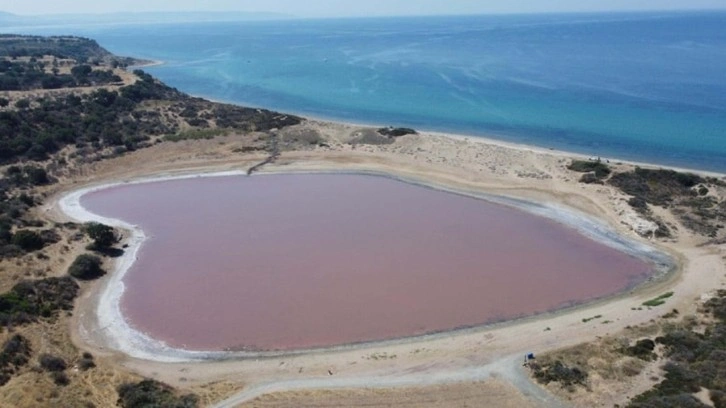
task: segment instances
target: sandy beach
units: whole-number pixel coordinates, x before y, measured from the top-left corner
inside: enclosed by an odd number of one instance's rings
[[[164,143],[111,160],[90,164],[87,170],[63,182],[62,189],[47,203],[48,215],[56,220],[99,221],[125,230],[126,255],[117,260],[113,272],[92,287],[80,299],[72,326],[73,340],[81,348],[95,351],[138,373],[173,384],[203,391],[209,401],[229,400],[214,406],[236,406],[267,394],[284,392],[425,387],[442,392],[440,387],[485,382],[515,387],[503,394],[503,399],[522,398],[535,406],[560,403],[529,379],[520,358],[526,352],[540,353],[593,340],[655,319],[673,307],[684,313],[694,312],[700,301],[725,283],[724,245],[700,245],[706,240],[681,228],[674,239],[656,241],[644,238],[657,227],[643,218],[628,205],[626,196],[611,186],[578,184],[579,175],[565,169],[571,158],[581,155],[505,143],[477,137],[431,133],[404,136],[389,144],[364,144],[354,142],[371,129],[353,125],[309,120],[300,125],[279,131],[282,139],[314,134],[325,142],[283,151],[277,161],[260,169],[264,173],[332,172],[375,173],[437,188],[504,202],[564,223],[613,246],[649,257],[665,266],[650,282],[626,293],[581,307],[485,327],[420,337],[324,350],[258,354],[180,353],[131,330],[122,318],[117,302],[123,290],[123,279],[145,238],[144,232],[135,226],[93,215],[80,207],[79,198],[87,192],[120,183],[227,174],[242,174],[265,158],[261,153],[239,154],[236,149],[245,143],[242,137],[232,135],[209,140]],[[665,308],[636,309],[644,301],[667,291],[675,292]],[[621,171],[634,165],[610,158],[611,166]],[[636,391],[638,387],[627,390],[613,390],[612,401]],[[609,320],[607,324],[583,321],[597,314]]]

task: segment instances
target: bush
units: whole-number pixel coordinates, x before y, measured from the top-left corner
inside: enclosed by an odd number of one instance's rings
[[[560,361],[555,361],[552,365],[546,366],[535,366],[535,377],[537,381],[543,384],[548,384],[551,382],[558,382],[564,387],[570,387],[574,385],[585,385],[589,374],[578,367],[569,367]]]
[[[118,391],[119,396],[118,405],[124,408],[149,408],[153,407],[176,408],[193,408],[198,407],[198,397],[191,394],[181,396],[177,396],[172,388],[165,384],[152,380],[144,380],[138,383],[129,383],[119,386]]]
[[[78,367],[81,371],[86,371],[88,370],[96,367],[96,365],[93,359],[89,359],[83,358],[79,360]]]
[[[91,280],[99,278],[107,273],[101,268],[102,260],[97,256],[86,254],[82,254],[77,257],[70,266],[68,270],[69,275],[80,280]]]
[[[638,358],[645,361],[651,361],[657,359],[657,355],[653,352],[655,348],[655,342],[650,339],[643,339],[638,341],[637,341],[635,345],[629,347],[625,350],[628,355]]]
[[[584,173],[594,172],[600,177],[608,176],[611,172],[610,168],[604,163],[598,160],[597,161],[581,160],[574,160],[566,167],[572,171]]]
[[[399,128],[389,127],[387,128],[382,128],[378,129],[378,133],[384,136],[393,137],[399,137],[404,136],[410,134],[414,134],[414,135],[418,134],[415,129],[407,128]]]
[[[0,353],[0,386],[6,384],[18,370],[21,367],[28,363],[31,353],[30,342],[24,337],[18,334],[15,334],[5,342]]]
[[[28,252],[38,250],[43,248],[45,244],[41,236],[37,233],[33,231],[25,230],[21,230],[12,235],[11,243],[18,246],[23,250]]]
[[[68,377],[65,372],[59,371],[51,373],[51,377],[56,385],[62,386],[66,386],[70,383],[70,379]]]
[[[586,173],[581,177],[579,181],[582,183],[589,184],[603,184],[603,183],[600,178],[597,177],[595,173]]]
[[[102,224],[96,222],[87,224],[85,230],[89,237],[94,240],[91,249],[105,249],[115,244],[118,240],[114,230],[112,227]]]
[[[57,278],[57,276],[35,281],[23,281],[18,283],[8,292],[0,294],[0,324],[7,326],[25,324],[36,321],[38,317],[51,317],[57,310],[71,310],[79,288],[77,283],[70,277]]]
[[[573,160],[567,167],[569,170],[577,172],[586,173],[581,177],[580,182],[590,184],[602,184],[602,180],[608,177],[611,173],[611,169],[604,163],[599,160],[595,161]]]
[[[82,355],[81,359],[79,361],[78,366],[81,371],[86,371],[95,367],[96,367],[96,365],[94,361],[94,358],[92,354],[85,351]]]
[[[63,371],[67,369],[67,365],[65,361],[61,358],[50,354],[42,354],[39,359],[40,365],[44,370],[51,372],[59,372]]]

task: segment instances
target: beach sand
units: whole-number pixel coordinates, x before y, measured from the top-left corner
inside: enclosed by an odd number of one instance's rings
[[[119,288],[117,270],[82,295],[72,325],[74,343],[140,374],[198,392],[208,404],[230,397],[228,402],[213,406],[234,406],[273,393],[304,405],[305,398],[319,398],[321,390],[334,390],[338,400],[348,389],[388,389],[394,387],[400,391],[391,401],[399,401],[405,390],[416,389],[419,396],[442,394],[442,387],[481,387],[480,382],[506,384],[510,402],[522,397],[535,405],[555,405],[560,402],[528,379],[528,372],[520,366],[524,352],[540,353],[589,341],[622,331],[626,327],[648,323],[673,307],[685,314],[694,312],[700,300],[725,284],[724,246],[699,246],[706,240],[681,228],[676,239],[655,242],[640,237],[654,226],[629,208],[626,196],[610,186],[578,184],[579,175],[564,168],[575,154],[503,143],[481,138],[428,133],[401,137],[391,144],[350,144],[362,130],[359,126],[310,120],[286,132],[313,133],[326,142],[285,149],[277,162],[263,167],[261,172],[373,172],[416,181],[439,188],[519,198],[575,211],[598,219],[628,238],[657,248],[675,258],[678,271],[629,293],[582,307],[497,325],[449,334],[280,356],[219,361],[167,362],[130,357],[109,344],[103,321],[98,318],[99,299]],[[80,189],[146,178],[159,178],[220,172],[243,172],[266,158],[265,154],[238,154],[247,137],[240,135],[207,140],[164,143],[115,159],[94,163],[62,182],[62,189],[47,203],[48,215],[57,220],[83,217],[83,211],[63,210],[59,202]],[[666,291],[676,292],[664,309],[632,310],[645,301]],[[621,171],[634,165],[611,159],[611,165]],[[611,323],[586,322],[582,320],[600,314]],[[623,393],[606,402],[618,403],[628,396]],[[485,402],[474,395],[466,403]],[[668,222],[678,223],[670,214],[663,213]],[[139,239],[138,232],[126,234],[132,239]],[[117,268],[122,269],[127,261],[121,260]]]

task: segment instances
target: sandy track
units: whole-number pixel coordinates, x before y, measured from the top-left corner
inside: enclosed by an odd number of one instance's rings
[[[304,390],[323,390],[361,388],[378,388],[383,389],[413,387],[427,387],[437,385],[470,382],[477,382],[495,379],[503,380],[514,386],[527,398],[533,401],[537,406],[558,407],[564,407],[563,403],[532,382],[526,368],[522,367],[523,353],[506,357],[483,366],[451,371],[425,372],[393,376],[357,377],[342,378],[291,380],[290,381],[259,384],[236,394],[220,402],[210,406],[210,408],[233,408],[266,394]]]

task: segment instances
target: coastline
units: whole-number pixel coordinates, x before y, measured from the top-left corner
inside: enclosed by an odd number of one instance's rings
[[[641,167],[652,168],[670,169],[681,172],[687,172],[704,176],[722,178],[726,179],[726,171],[705,170],[686,166],[666,164],[654,161],[635,159],[624,159],[615,155],[611,156],[593,152],[589,154],[577,151],[544,146],[530,143],[523,143],[507,140],[507,136],[503,134],[499,137],[491,132],[485,132],[478,134],[470,134],[454,130],[440,130],[414,126],[415,130],[422,134],[433,135],[457,139],[469,139],[474,138],[489,144],[518,149],[526,149],[571,158],[588,159],[592,157],[599,157],[603,160]],[[324,123],[332,123],[361,128],[381,128],[397,124],[381,124],[375,121],[359,121],[342,118],[322,116],[302,111],[260,105],[245,100],[235,101],[221,99],[206,94],[192,95],[217,103],[278,111],[282,113],[297,116],[311,122]],[[143,65],[137,68],[160,66],[166,65],[165,61],[151,59],[152,63]]]

